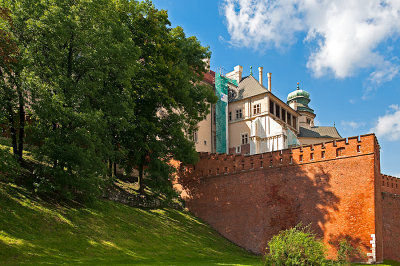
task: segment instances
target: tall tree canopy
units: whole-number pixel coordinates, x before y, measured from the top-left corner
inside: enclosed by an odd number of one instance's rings
[[[4,6],[6,16],[2,15],[2,23],[13,21],[12,26],[1,28],[15,43],[15,50],[19,53],[17,78],[14,84],[3,78],[2,88],[18,92],[9,99],[1,99],[0,108],[11,104],[24,108],[28,99],[32,122],[28,140],[38,147],[32,153],[46,165],[38,169],[37,189],[47,191],[52,190],[66,197],[88,200],[99,194],[102,183],[111,175],[107,168],[117,163],[129,172],[133,167],[139,170],[141,188],[143,192],[143,172],[148,171],[148,184],[161,188],[171,189],[169,159],[173,157],[183,162],[192,163],[197,159],[193,142],[188,139],[199,121],[203,119],[208,111],[209,104],[216,100],[211,88],[201,83],[202,75],[206,71],[204,59],[210,57],[209,48],[202,47],[196,37],[186,37],[181,27],[171,28],[166,11],[156,10],[150,1],[108,0],[0,0],[0,6]],[[19,98],[18,87],[22,88]]]

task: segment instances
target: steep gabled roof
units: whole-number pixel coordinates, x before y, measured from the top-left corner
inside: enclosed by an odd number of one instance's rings
[[[298,136],[299,137],[318,138],[336,138],[334,139],[341,138],[341,137],[336,128],[334,127],[325,126],[305,127],[300,126],[300,132]]]
[[[258,95],[268,92],[268,90],[264,87],[252,76],[248,76],[243,78],[240,82],[237,90],[238,92],[233,99],[230,100],[230,102],[233,102]]]

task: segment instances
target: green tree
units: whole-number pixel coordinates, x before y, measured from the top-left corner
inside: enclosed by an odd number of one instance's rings
[[[172,157],[185,163],[196,163],[197,157],[193,142],[189,140],[199,121],[204,119],[209,109],[209,103],[214,103],[216,99],[210,86],[204,85],[201,81],[206,70],[206,65],[203,60],[210,57],[210,53],[207,47],[202,47],[195,37],[187,38],[181,27],[171,28],[166,11],[155,9],[150,1],[139,2],[125,1],[126,14],[131,14],[125,17],[135,43],[140,49],[139,67],[132,78],[132,89],[138,94],[134,106],[136,130],[128,133],[123,143],[127,150],[126,165],[138,168],[139,174],[140,191],[143,192],[144,186],[143,178],[146,167],[151,183],[158,184],[163,188],[171,188],[169,177],[172,170],[167,164]]]
[[[131,120],[134,93],[130,88],[132,74],[137,63],[138,50],[133,43],[129,29],[121,22],[117,2],[105,0],[87,0],[67,1],[59,0],[39,1],[3,1],[11,11],[14,23],[14,28],[20,47],[24,52],[24,72],[25,82],[29,87],[29,99],[32,112],[32,128],[31,141],[39,147],[32,152],[38,159],[52,167],[43,167],[36,171],[40,178],[36,184],[38,189],[46,191],[53,190],[65,197],[87,199],[92,198],[100,192],[99,188],[105,176],[106,162],[117,158],[116,139],[121,128],[131,125],[125,121]]]
[[[23,71],[23,54],[20,49],[20,46],[15,35],[15,27],[8,8],[0,6],[0,123],[5,122],[8,126],[12,140],[13,153],[22,163],[22,156],[24,147],[25,125],[25,93]]]
[[[7,31],[17,45],[18,67],[10,68],[17,74],[13,85],[6,79],[1,86],[12,92],[12,112],[27,102],[32,121],[28,140],[38,146],[33,151],[34,156],[44,164],[35,171],[39,178],[36,184],[38,190],[57,192],[65,197],[87,199],[95,197],[100,191],[101,184],[114,165],[118,163],[128,171],[135,167],[139,170],[140,186],[142,193],[144,188],[143,178],[145,170],[149,173],[151,184],[171,190],[169,159],[173,157],[185,163],[194,163],[197,158],[193,142],[189,140],[199,121],[205,117],[209,109],[209,104],[216,101],[212,89],[201,82],[205,67],[204,59],[210,56],[208,48],[202,47],[196,37],[186,37],[181,28],[171,28],[166,11],[156,10],[150,1],[108,0],[0,0],[0,4],[11,11]],[[21,116],[20,129],[24,130],[24,109],[18,109]],[[18,136],[25,136],[22,130]]]

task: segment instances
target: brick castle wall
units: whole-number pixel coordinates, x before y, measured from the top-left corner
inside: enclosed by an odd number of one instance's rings
[[[400,178],[395,177],[386,175],[382,175],[382,197],[383,229],[383,249],[384,253],[383,255],[385,259],[400,261]]]
[[[296,225],[301,222],[305,225],[311,224],[312,228],[328,247],[328,253],[331,258],[336,257],[336,246],[341,239],[346,238],[354,245],[361,248],[370,261],[382,261],[382,213],[380,208],[381,178],[379,166],[379,146],[374,135],[370,134],[341,140],[250,156],[201,153],[199,162],[194,166],[189,166],[181,169],[178,180],[189,210],[205,221],[231,241],[255,253],[264,253],[268,241],[279,231]]]

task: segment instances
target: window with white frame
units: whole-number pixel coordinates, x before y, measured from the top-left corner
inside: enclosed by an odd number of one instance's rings
[[[236,153],[241,153],[241,146],[236,146]]]
[[[257,104],[253,105],[253,114],[256,115],[261,113],[261,104]]]
[[[236,112],[236,119],[241,119],[242,117],[242,109],[237,109]]]
[[[247,144],[248,144],[248,133],[244,133],[242,134],[241,135],[241,141],[242,145]]]

